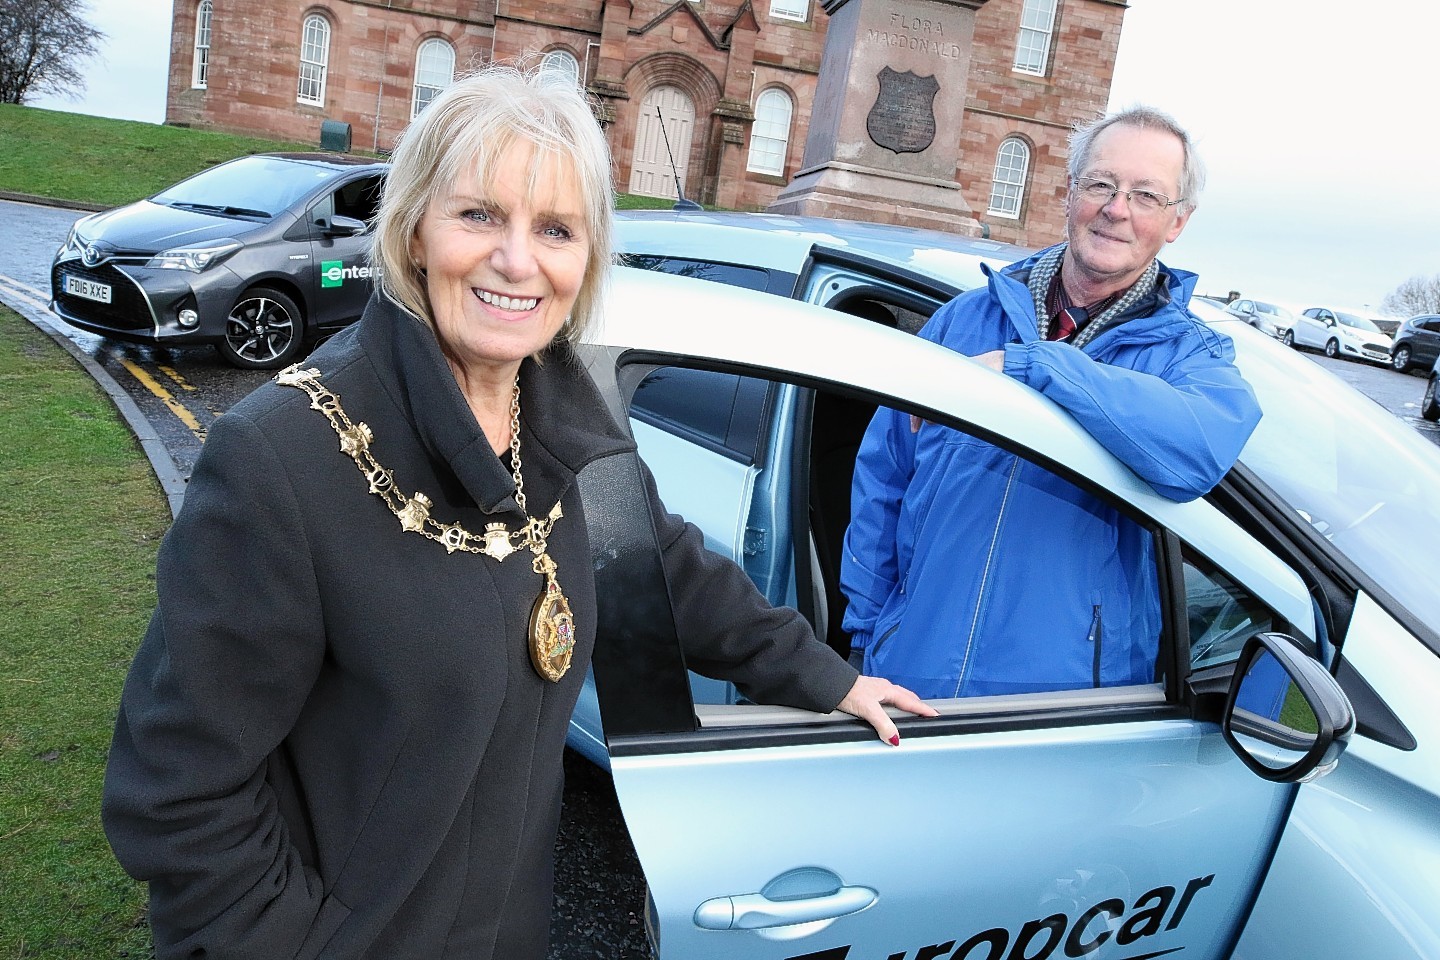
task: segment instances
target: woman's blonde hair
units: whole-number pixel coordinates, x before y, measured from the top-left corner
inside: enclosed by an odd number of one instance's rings
[[[572,169],[582,193],[590,255],[574,307],[559,336],[572,342],[578,341],[599,312],[604,280],[613,255],[613,180],[608,146],[585,95],[571,76],[538,68],[496,61],[456,81],[431,102],[403,133],[393,155],[377,216],[370,260],[379,271],[379,285],[384,295],[435,329],[422,272],[411,256],[412,240],[432,199],[472,172],[482,185],[491,182],[500,159],[516,142],[531,144],[536,152],[531,168],[530,190],[547,159],[555,159]]]

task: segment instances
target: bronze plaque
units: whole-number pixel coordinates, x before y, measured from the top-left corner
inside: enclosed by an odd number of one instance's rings
[[[879,92],[866,120],[867,132],[874,143],[895,153],[916,153],[924,151],[932,144],[936,133],[936,122],[932,106],[940,85],[934,76],[919,76],[912,71],[898,72],[885,65],[877,75]]]

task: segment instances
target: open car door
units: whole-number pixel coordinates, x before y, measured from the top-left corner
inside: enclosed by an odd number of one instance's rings
[[[780,569],[821,596],[837,588],[814,553],[826,538],[811,507],[811,434],[828,428],[817,411],[883,405],[1011,451],[1030,468],[1049,470],[1122,512],[1153,538],[1155,601],[1163,615],[1152,684],[936,701],[939,719],[900,719],[901,748],[889,748],[858,720],[744,703],[694,705],[673,627],[666,633],[654,594],[596,572],[601,605],[629,625],[604,632],[596,644],[595,676],[616,788],[649,887],[648,926],[658,957],[787,960],[1028,960],[1082,956],[1221,958],[1230,955],[1298,788],[1256,772],[1226,742],[1224,692],[1256,633],[1288,636],[1283,649],[1299,649],[1315,634],[1311,604],[1300,578],[1213,505],[1165,501],[1106,453],[1067,416],[1038,395],[949,351],[873,324],[758,294],[690,296],[680,280],[632,277],[612,296],[610,310],[637,320],[612,326],[586,360],[619,417],[627,413],[634,386],[660,367],[723,371],[811,398],[771,408],[757,430],[789,439],[788,478],[770,478],[775,506],[791,520]],[[587,505],[604,498],[622,513],[639,467],[588,480]],[[1260,722],[1241,731],[1265,764],[1292,773],[1285,737],[1269,737]],[[649,322],[653,302],[680,297],[693,310],[683,325]],[[605,542],[607,556],[645,553],[644,543]],[[1320,669],[1325,696],[1344,700]],[[1334,762],[1329,749],[1308,770]]]

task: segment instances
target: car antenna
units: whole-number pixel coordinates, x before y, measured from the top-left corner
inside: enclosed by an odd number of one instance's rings
[[[670,163],[677,187],[678,198],[672,209],[679,211],[698,211],[704,209],[702,205],[685,197],[683,183],[678,172],[668,138],[660,106],[657,102],[656,110]]]

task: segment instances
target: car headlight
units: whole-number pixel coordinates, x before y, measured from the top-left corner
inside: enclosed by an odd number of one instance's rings
[[[154,256],[146,263],[147,267],[162,269],[179,269],[198,273],[221,262],[242,248],[243,243],[232,239],[225,239],[199,244],[173,248],[162,251]]]

